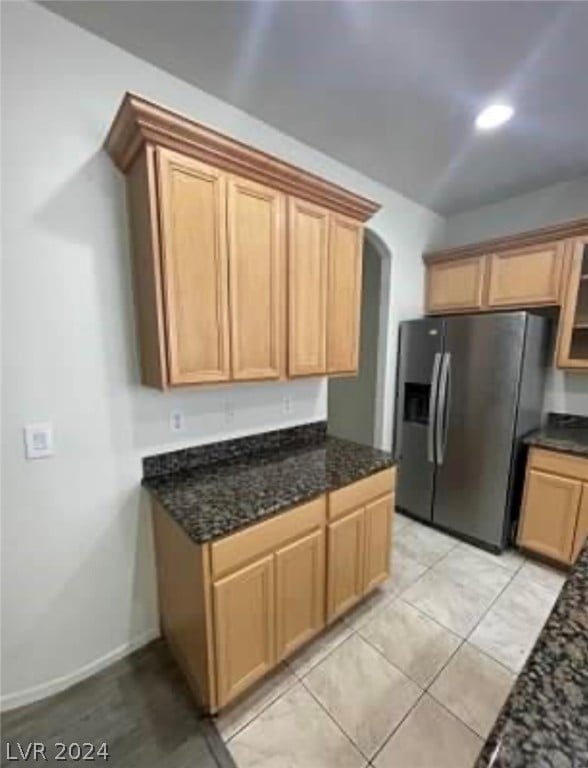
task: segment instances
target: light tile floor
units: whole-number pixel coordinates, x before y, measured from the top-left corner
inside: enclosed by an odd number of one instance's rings
[[[392,576],[388,583],[282,666],[251,693],[218,717],[218,728],[239,768],[365,768],[470,768],[494,722],[547,617],[565,579],[565,574],[527,560],[514,550],[496,557],[409,519],[396,514],[392,552]]]

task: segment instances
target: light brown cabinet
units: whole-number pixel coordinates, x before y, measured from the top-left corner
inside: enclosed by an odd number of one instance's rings
[[[379,207],[370,201],[134,95],[126,94],[105,144],[115,163],[127,176],[137,320],[141,354],[142,383],[158,388],[332,374],[354,374],[358,366],[362,225]]]
[[[570,562],[582,484],[578,481],[541,472],[531,469],[527,475],[519,541],[522,546],[558,561],[566,563]]]
[[[201,706],[210,713],[222,708],[366,594],[388,577],[392,504],[395,470],[388,469],[215,541],[195,545],[157,502],[153,501],[154,527],[161,627],[168,644]]]
[[[391,528],[393,504],[393,496],[389,494],[366,505],[365,510],[365,524],[364,585],[365,592],[370,591],[388,579],[390,572],[390,554]]]
[[[582,487],[582,493],[579,510],[572,554],[572,561],[576,560],[585,543],[588,538],[588,483],[584,483]]]
[[[577,238],[570,243],[570,261],[568,278],[560,318],[556,351],[556,360],[558,367],[571,370],[588,370],[588,236]]]
[[[471,258],[434,263],[428,266],[426,270],[426,311],[430,314],[463,311],[474,311],[482,308],[485,267],[486,261],[484,255]]]
[[[359,222],[298,199],[289,198],[289,374],[293,377],[332,374],[352,374],[358,371],[362,261],[362,226]]]
[[[361,224],[342,215],[331,214],[330,221],[328,289],[327,342],[327,372],[331,374],[356,373],[359,365],[360,312],[361,300],[362,260],[362,238],[363,228]]]
[[[275,626],[274,571],[273,556],[267,556],[213,584],[213,599],[218,697],[219,702],[226,702],[233,698],[273,667],[275,663]]]
[[[227,203],[228,219],[227,223],[230,300],[231,358],[232,379],[237,380],[276,379],[284,375],[285,355],[285,264],[286,249],[285,196],[280,192],[239,177],[228,177]]]
[[[368,593],[388,578],[390,571],[390,549],[393,503],[394,471],[380,473],[331,494],[329,498],[327,603],[327,617],[330,622],[346,611]]]
[[[564,564],[571,564],[578,555],[588,532],[588,482],[588,460],[564,454],[537,449],[532,449],[529,456],[518,536],[519,546]]]
[[[327,614],[330,621],[343,613],[360,600],[364,590],[364,575],[363,571],[365,518],[365,511],[361,508],[328,526],[328,589]]]
[[[289,204],[289,220],[288,224],[289,242],[289,376],[314,376],[326,373],[327,346],[327,315],[329,214],[326,209],[291,197]]]
[[[561,282],[565,251],[565,242],[556,242],[493,254],[489,257],[487,287],[487,304],[488,308],[525,307],[548,305],[557,305],[560,300]]]
[[[324,627],[325,571],[325,549],[324,532],[319,530],[278,550],[275,557],[276,573],[276,631],[277,659],[281,660]]]
[[[157,151],[161,229],[161,246],[169,376],[169,385],[206,383],[224,381],[230,379],[226,222],[226,177],[213,167],[164,149]]]

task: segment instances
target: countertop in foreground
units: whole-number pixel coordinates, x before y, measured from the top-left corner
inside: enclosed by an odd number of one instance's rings
[[[564,586],[528,660],[519,677],[482,751],[475,768],[586,768],[588,764],[588,541]]]
[[[190,537],[195,543],[203,543],[237,531],[253,523],[356,481],[393,465],[394,461],[391,454],[359,444],[317,433],[305,444],[283,441],[271,450],[236,452],[225,460],[203,466],[192,467],[144,478],[143,484]],[[262,449],[264,436],[255,436]]]

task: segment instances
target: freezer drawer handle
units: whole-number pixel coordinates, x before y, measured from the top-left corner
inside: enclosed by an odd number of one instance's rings
[[[447,438],[451,397],[451,353],[444,353],[441,368],[439,390],[439,396],[437,404],[436,423],[436,447],[437,461],[438,465],[443,465],[447,443]]]
[[[441,359],[441,353],[437,352],[434,357],[432,378],[431,383],[429,402],[429,416],[427,438],[427,458],[430,463],[435,463],[434,438],[435,432],[436,412],[435,407],[437,400],[437,393],[439,378]]]

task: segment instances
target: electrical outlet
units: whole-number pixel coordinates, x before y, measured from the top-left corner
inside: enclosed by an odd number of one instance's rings
[[[38,423],[24,426],[25,453],[26,459],[38,459],[50,457],[54,455],[53,427],[51,423]]]
[[[229,424],[234,421],[234,403],[230,398],[226,398],[224,402],[225,423]]]
[[[172,432],[180,432],[184,430],[185,426],[185,422],[184,415],[182,411],[173,411],[170,415],[170,428]]]
[[[292,414],[293,408],[293,401],[291,395],[286,395],[283,399],[283,414],[288,415]]]

